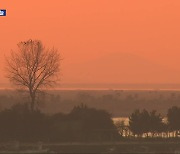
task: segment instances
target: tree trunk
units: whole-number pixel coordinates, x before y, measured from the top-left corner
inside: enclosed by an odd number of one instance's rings
[[[31,91],[30,92],[31,101],[30,104],[30,108],[31,112],[34,112],[35,106],[35,93]]]
[[[31,108],[31,112],[34,112],[34,110],[35,98],[33,96],[31,99],[31,105],[30,103]]]

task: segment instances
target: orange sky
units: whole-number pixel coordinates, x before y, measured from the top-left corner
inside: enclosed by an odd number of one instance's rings
[[[3,68],[4,54],[7,54],[10,50],[15,48],[17,43],[30,38],[42,40],[44,44],[48,47],[54,46],[60,50],[64,59],[62,65],[62,83],[180,83],[180,6],[180,0],[53,0],[49,1],[43,0],[0,0],[0,8],[7,9],[7,17],[0,17],[0,56],[1,60],[0,65],[0,83],[7,82],[4,77]]]

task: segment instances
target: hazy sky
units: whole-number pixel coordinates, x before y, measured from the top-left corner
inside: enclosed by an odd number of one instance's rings
[[[4,54],[8,54],[11,49],[15,49],[17,42],[30,39],[40,39],[48,47],[55,47],[59,49],[64,59],[62,63],[62,83],[180,83],[180,0],[49,0],[0,0],[0,8],[7,9],[7,17],[0,17],[0,56],[1,60],[0,65],[0,83],[7,82],[4,77],[3,69],[4,65]]]

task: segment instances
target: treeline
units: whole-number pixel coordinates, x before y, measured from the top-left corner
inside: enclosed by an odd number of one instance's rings
[[[83,104],[74,107],[68,114],[58,113],[50,115],[43,113],[38,110],[31,112],[26,104],[18,104],[9,109],[6,109],[0,112],[0,142],[12,141],[33,142],[37,141],[50,142],[86,142],[117,141],[123,138],[132,138],[143,137],[150,138],[158,137],[163,138],[178,137],[180,132],[180,107],[175,106],[169,109],[165,118],[155,111],[140,110],[136,110],[130,115],[129,120],[129,125],[127,125],[122,121],[114,124],[114,123],[110,114],[104,110],[99,110],[94,108],[90,108]]]
[[[66,114],[59,113],[51,115],[45,114],[37,110],[38,111],[31,112],[27,106],[27,105],[18,104],[9,109],[0,112],[0,141],[4,142],[5,141],[13,141],[32,142],[36,141],[51,142],[74,142],[81,141],[79,142],[98,141],[108,141],[117,140],[119,137],[118,131],[113,122],[110,114],[103,110],[98,110],[93,108],[89,108],[83,104],[78,106],[74,107],[70,113]]]
[[[167,138],[174,137],[178,137],[180,134],[180,107],[175,106],[167,110],[168,111],[166,117],[162,117],[161,114],[157,113],[158,112],[154,110],[149,112],[146,110],[145,109],[140,111],[141,110],[136,110],[130,115],[129,120],[129,125],[127,126],[124,125],[124,122],[121,122],[116,124],[120,132],[121,137],[122,136],[129,137],[162,137]]]
[[[86,90],[88,91],[82,90],[52,90],[46,91],[38,94],[38,106],[43,112],[52,114],[61,112],[65,113],[69,113],[73,107],[78,105],[81,103],[85,104],[89,107],[105,110],[112,114],[116,117],[127,117],[133,112],[136,107],[141,110],[145,108],[149,111],[155,109],[159,112],[165,115],[167,111],[167,109],[173,106],[178,106],[180,101],[180,91],[165,91],[161,90],[157,91],[153,90],[138,91],[126,90]],[[26,94],[28,93],[19,92],[11,90],[0,90],[0,112],[6,108],[11,108],[15,104],[24,102],[24,103],[28,103],[29,99]]]

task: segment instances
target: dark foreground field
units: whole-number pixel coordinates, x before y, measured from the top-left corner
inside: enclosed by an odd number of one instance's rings
[[[129,154],[135,153],[139,154],[140,153],[180,153],[180,142],[176,143],[170,142],[172,143],[158,142],[157,143],[151,142],[146,143],[130,142],[124,142],[119,143],[113,143],[95,144],[97,143],[91,144],[85,144],[59,145],[50,145],[46,147],[48,148],[55,152],[60,153],[102,153],[131,153]]]
[[[129,142],[119,142],[93,143],[71,143],[43,144],[42,149],[48,149],[46,153],[69,154],[97,154],[95,153],[102,154],[118,154],[125,153],[134,154],[145,153],[162,154],[166,153],[169,154],[173,153],[178,154],[180,154],[180,142],[170,142],[160,141],[162,142],[154,141],[143,142],[141,141],[139,142],[137,141]],[[0,148],[3,153],[6,151],[12,151],[16,153],[18,153],[22,151],[27,151],[27,153],[31,153],[30,150],[34,150],[38,149],[38,148],[37,144],[20,144],[19,148],[17,149],[12,149],[12,147],[7,150],[4,145]],[[36,153],[41,153],[40,151]],[[42,153],[45,153],[43,150]]]

